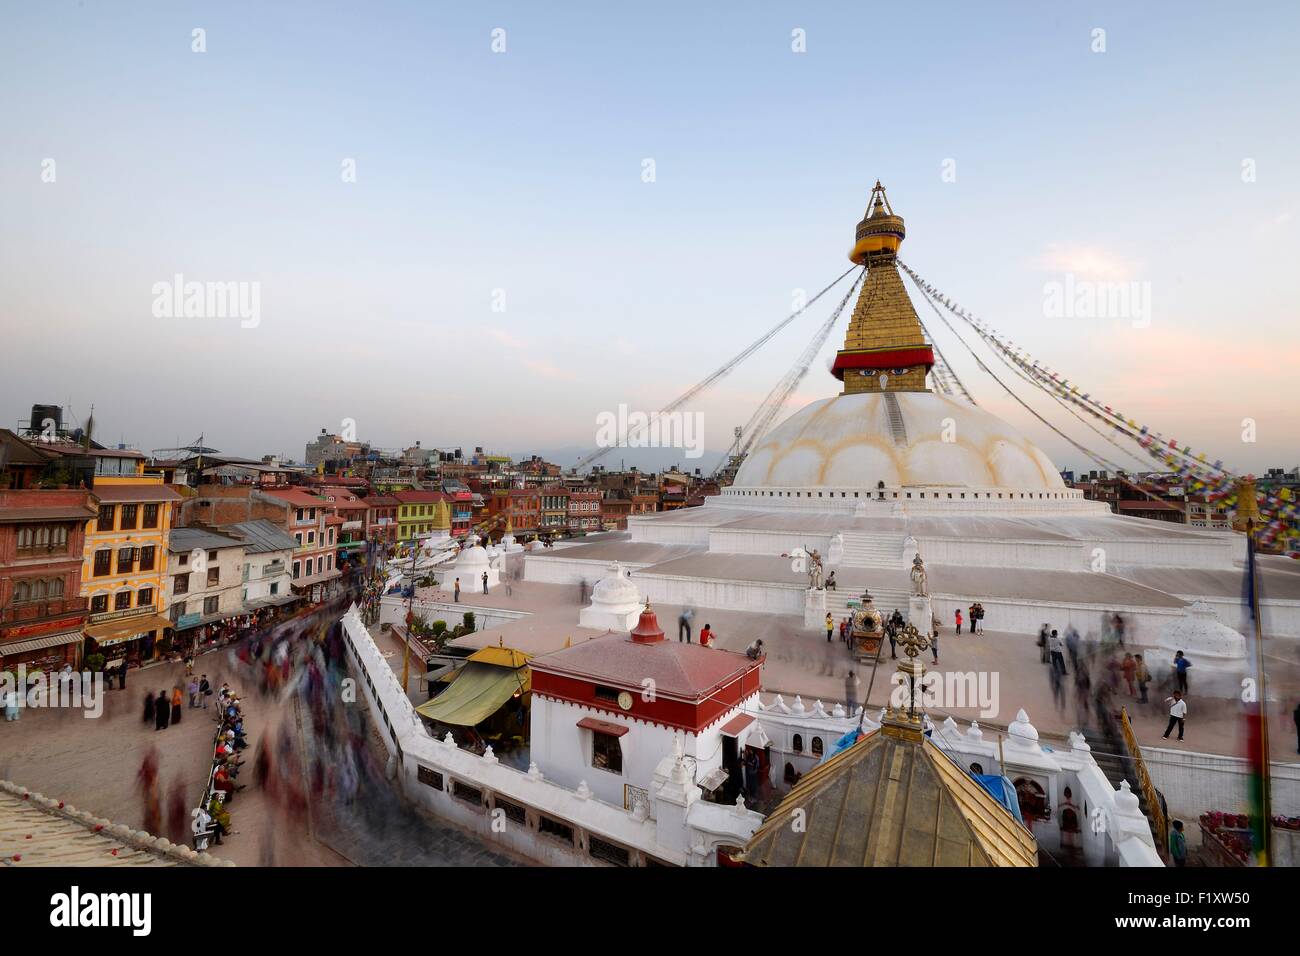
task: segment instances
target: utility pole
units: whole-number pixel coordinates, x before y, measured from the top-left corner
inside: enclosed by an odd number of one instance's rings
[[[406,694],[408,690],[410,646],[413,621],[413,602],[415,590],[415,574],[416,558],[420,549],[414,542],[418,542],[418,538],[414,538],[413,545],[410,576],[410,594],[408,598],[408,612],[405,623],[406,627],[404,643],[402,682],[403,693]]]

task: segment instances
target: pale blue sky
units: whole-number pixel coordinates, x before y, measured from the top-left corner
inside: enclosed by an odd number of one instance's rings
[[[0,8],[0,307],[4,328],[0,406],[9,425],[35,401],[95,405],[102,437],[153,449],[197,436],[233,453],[301,452],[312,433],[355,418],[360,436],[382,445],[482,444],[505,450],[591,444],[597,414],[623,403],[650,410],[689,386],[788,313],[793,289],[816,290],[840,272],[873,181],[882,178],[909,231],[902,258],[1012,338],[1129,413],[1245,469],[1298,463],[1295,384],[1300,347],[1293,306],[1299,192],[1295,4],[915,4],[575,4],[4,3]],[[806,343],[824,310],[799,321],[700,402],[709,447],[721,447]],[[1045,318],[1043,286],[1068,272],[1150,283],[1152,324]],[[179,273],[192,280],[261,282],[261,325],[241,330],[238,319],[155,319],[150,287]],[[1001,395],[943,328],[934,333],[979,400],[1033,436],[1062,465],[1083,460]],[[802,387],[801,401],[838,392],[822,357]],[[1241,444],[1242,418],[1258,421],[1258,445]],[[193,28],[206,29],[207,53],[190,52]],[[491,52],[491,30],[506,30],[506,53]],[[791,52],[793,29],[806,30],[807,53]],[[1092,53],[1092,29],[1106,29],[1106,52]],[[341,181],[343,160],[356,159],[357,183]],[[40,181],[44,159],[56,160],[57,182]],[[656,161],[656,182],[641,182],[643,159]],[[505,290],[505,313],[492,311],[493,289]],[[1255,161],[1256,182],[1242,182],[1245,159]],[[955,160],[956,182],[940,178],[946,159]],[[1103,444],[1071,419],[1070,433]]]

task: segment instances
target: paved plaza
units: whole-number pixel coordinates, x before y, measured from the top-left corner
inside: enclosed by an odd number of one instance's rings
[[[212,710],[185,708],[180,723],[159,731],[142,720],[144,693],[171,687],[183,678],[182,664],[162,664],[130,672],[127,690],[108,690],[102,717],[87,720],[78,710],[24,709],[19,721],[0,724],[0,777],[135,829],[143,828],[145,811],[137,775],[147,753],[157,750],[164,836],[168,836],[168,805],[175,792],[180,794],[185,808],[184,827],[206,781],[215,727]],[[310,796],[305,814],[289,811],[255,784],[251,758],[265,736],[277,740],[285,727],[305,753],[312,752],[311,722],[292,694],[280,699],[247,691],[243,700],[250,745],[239,781],[247,786],[230,804],[234,833],[209,852],[240,865],[315,866],[366,865],[511,865],[520,862],[500,853],[476,837],[409,808],[384,781],[366,785],[349,806],[303,787]],[[244,670],[221,651],[205,655],[197,661],[196,673],[206,673],[216,687],[228,680],[238,693],[249,683]],[[360,706],[350,719],[368,721]],[[380,775],[384,762],[376,755]]]

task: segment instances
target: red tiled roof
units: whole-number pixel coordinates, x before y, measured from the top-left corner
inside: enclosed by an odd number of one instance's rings
[[[378,507],[396,507],[401,503],[398,499],[392,496],[383,495],[369,496],[364,500],[366,505],[371,508]]]
[[[320,508],[328,504],[323,498],[298,489],[282,489],[268,488],[262,490],[266,494],[283,500],[297,507]]]
[[[97,484],[92,491],[102,504],[145,502],[149,503],[181,501],[184,497],[165,484],[123,485],[105,485]]]
[[[448,500],[448,496],[441,492],[426,490],[395,491],[392,496],[402,504],[413,504],[436,503],[441,501]]]
[[[617,685],[641,688],[645,679],[652,679],[657,694],[694,701],[704,698],[717,688],[726,685],[760,664],[739,653],[666,640],[653,643],[637,643],[624,634],[612,634],[534,658],[531,663],[533,670]]]
[[[0,523],[18,523],[65,520],[72,521],[84,521],[98,514],[94,508],[88,506],[66,505],[52,507],[0,508]]]
[[[737,736],[750,724],[754,722],[755,718],[750,714],[740,714],[722,726],[720,732],[724,735]]]

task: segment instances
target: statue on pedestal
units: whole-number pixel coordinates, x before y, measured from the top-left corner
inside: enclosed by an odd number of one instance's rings
[[[808,571],[810,582],[810,588],[816,590],[822,589],[823,585],[823,563],[819,551],[813,548],[808,557]]]
[[[928,588],[926,572],[922,558],[918,553],[913,560],[910,575],[912,583],[914,596],[928,596]]]

